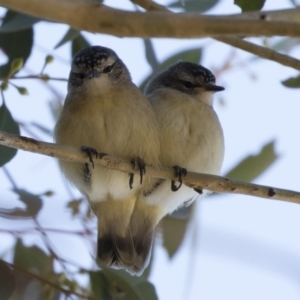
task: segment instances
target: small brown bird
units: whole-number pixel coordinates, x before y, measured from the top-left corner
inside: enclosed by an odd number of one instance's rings
[[[224,155],[224,143],[223,132],[218,117],[213,108],[213,94],[225,89],[215,84],[215,77],[209,70],[200,65],[188,62],[179,62],[152,78],[146,86],[145,92],[154,110],[159,123],[161,152],[160,157],[162,165],[168,167],[179,166],[191,171],[216,175],[220,173]],[[171,213],[179,207],[195,200],[199,195],[196,191],[184,185],[176,192],[171,191],[171,182],[165,179],[154,190],[139,201],[135,206],[131,221],[132,232],[138,242],[136,250],[141,259],[135,261],[145,265],[149,259],[153,236],[153,231],[156,225],[166,214]]]
[[[85,146],[93,148],[100,152],[129,160],[139,157],[146,162],[155,166],[159,165],[159,138],[157,121],[152,108],[147,99],[132,82],[130,74],[125,65],[113,50],[99,46],[93,46],[82,50],[74,56],[68,83],[68,93],[61,113],[55,128],[55,139],[57,143],[79,147]],[[94,212],[98,218],[98,233],[97,262],[101,267],[124,268],[133,274],[140,273],[141,269],[136,267],[138,258],[135,248],[135,238],[133,234],[137,229],[129,227],[131,216],[138,198],[152,190],[157,180],[145,178],[141,186],[139,180],[134,181],[132,190],[129,186],[129,178],[128,174],[96,165],[59,161],[60,166],[67,179],[77,187],[81,193],[87,197]]]

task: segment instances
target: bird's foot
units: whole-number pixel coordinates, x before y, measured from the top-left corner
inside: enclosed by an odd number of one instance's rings
[[[134,171],[137,167],[139,169],[140,173],[140,183],[141,185],[143,181],[143,177],[146,172],[146,166],[144,160],[138,157],[137,157],[131,160],[132,169],[133,167]],[[134,179],[134,173],[130,173],[129,176],[130,176],[129,183],[130,189],[134,188],[133,187]]]
[[[94,167],[93,155],[95,158],[99,158],[97,157],[99,156],[97,150],[94,148],[83,146],[81,146],[81,151],[87,154],[88,157],[91,164],[92,164],[93,169]]]
[[[200,194],[203,194],[203,189],[200,189],[194,188],[194,192],[195,190],[198,194],[202,195]]]
[[[91,173],[89,166],[89,164],[88,163],[84,163],[83,166],[84,177],[84,181],[89,185],[91,184],[92,171]]]
[[[182,168],[178,166],[175,166],[173,167],[175,171],[175,176],[178,177],[179,185],[178,187],[176,186],[175,181],[172,181],[171,184],[171,189],[173,192],[178,191],[181,186],[182,186],[183,178],[187,174],[187,170],[184,168]]]

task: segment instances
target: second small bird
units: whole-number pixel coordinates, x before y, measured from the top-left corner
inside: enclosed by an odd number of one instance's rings
[[[215,77],[209,70],[200,65],[188,62],[179,62],[151,79],[146,87],[145,92],[154,110],[159,123],[161,151],[160,158],[162,165],[166,167],[180,166],[190,171],[218,175],[221,170],[224,154],[224,141],[222,128],[217,115],[213,108],[213,94],[225,89],[215,84]],[[190,203],[199,196],[197,192],[184,185],[176,192],[171,191],[171,181],[163,180],[154,191],[139,201],[135,207],[131,220],[131,226],[136,240],[139,244],[136,250],[147,263],[151,249],[154,228],[161,218],[186,203]]]

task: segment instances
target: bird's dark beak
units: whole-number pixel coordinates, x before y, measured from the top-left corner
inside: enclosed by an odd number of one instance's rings
[[[90,79],[100,77],[100,72],[94,69],[91,69],[87,75],[86,77]]]
[[[217,92],[225,90],[225,88],[224,87],[212,84],[208,84],[204,86],[204,88],[206,91]]]

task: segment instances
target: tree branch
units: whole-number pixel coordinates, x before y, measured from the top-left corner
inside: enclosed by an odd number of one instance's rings
[[[205,189],[220,193],[226,193],[241,194],[276,200],[280,200],[300,204],[300,193],[298,192],[254,184],[241,182],[229,179],[224,177],[212,175],[190,172],[184,177],[183,182],[188,186],[200,190]],[[41,142],[27,137],[17,136],[1,131],[0,132],[0,144],[6,146],[49,156],[68,161],[87,163],[89,162],[89,158],[81,150],[74,147],[49,143]],[[127,173],[132,173],[139,174],[139,169],[134,169],[131,163],[122,159],[114,157],[104,153],[99,153],[99,157],[94,159],[94,163],[101,165],[110,169],[118,170]],[[173,168],[155,168],[149,165],[148,164],[145,176],[167,179],[176,181]]]
[[[269,60],[274,61],[281,64],[295,69],[300,71],[300,60],[294,58],[288,55],[286,55],[279,53],[275,51],[262,46],[257,45],[237,37],[218,36],[213,39],[215,39],[224,43],[243,50]]]
[[[224,43],[243,50],[269,60],[274,61],[286,66],[291,67],[295,69],[300,71],[300,60],[291,57],[287,55],[282,54],[270,49],[249,42],[242,39],[238,37],[224,36],[217,36],[213,38]],[[162,6],[151,0],[130,0],[133,2],[147,10],[162,11],[172,13],[166,7]],[[250,13],[254,17],[255,15],[258,19],[258,13]],[[280,14],[274,16],[280,16]]]
[[[233,15],[207,16],[200,15],[196,13],[186,13],[170,14],[167,12],[159,11],[135,12],[113,9],[94,1],[82,0],[0,0],[0,5],[19,12],[31,15],[49,20],[68,24],[77,29],[109,34],[117,36],[138,37],[146,38],[155,37],[184,38],[194,38],[207,36],[226,35],[241,35],[256,36],[260,35],[271,36],[300,36],[300,25],[299,21],[300,9],[294,9],[281,11],[258,13]],[[145,1],[139,0],[140,3]]]

